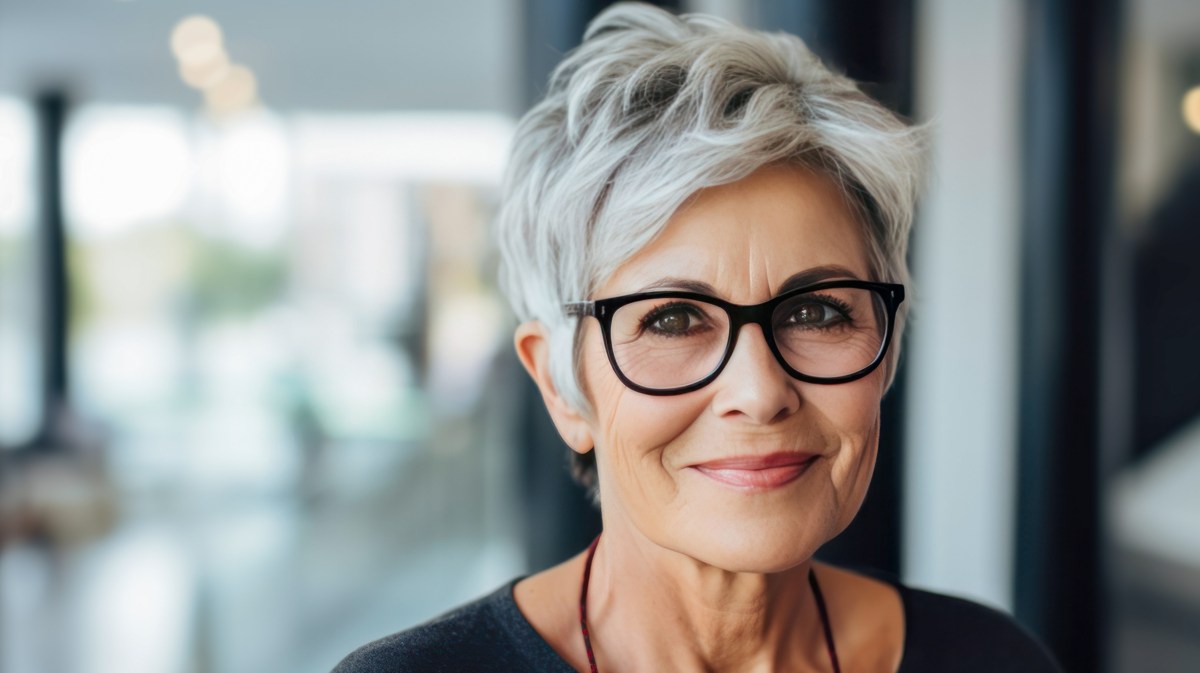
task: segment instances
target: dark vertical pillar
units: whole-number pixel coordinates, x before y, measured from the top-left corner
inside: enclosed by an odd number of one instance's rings
[[[547,86],[550,73],[568,51],[579,43],[588,20],[597,10],[590,1],[566,2],[551,0],[524,0],[523,68],[522,79],[524,96],[522,113],[542,98]]]
[[[897,113],[907,117],[913,112],[914,77],[913,42],[915,13],[914,0],[793,0],[778,0],[761,4],[757,13],[759,27],[770,30],[782,30],[800,37],[829,65],[859,82],[865,92]]]
[[[1029,0],[1026,4],[1025,110],[1022,165],[1024,218],[1022,235],[1021,348],[1016,610],[1018,618],[1042,636],[1068,671],[1103,671],[1103,581],[1099,495],[1101,471],[1101,377],[1104,250],[1114,228],[1113,182],[1118,40],[1118,0]]]
[[[745,18],[759,29],[783,31],[801,38],[808,47],[824,59],[830,59],[830,42],[837,40],[829,26],[830,0],[765,0],[758,3],[752,16]]]
[[[69,393],[68,356],[68,328],[70,297],[66,262],[67,252],[65,221],[63,212],[62,141],[68,107],[67,96],[60,90],[47,90],[35,98],[37,124],[38,196],[40,223],[38,230],[40,279],[43,352],[43,429],[38,435],[45,440],[50,430],[46,425],[51,422],[57,410],[66,405]]]
[[[800,36],[828,64],[860,82],[864,91],[900,115],[910,117],[913,107],[913,32],[914,8],[912,0],[809,0],[801,2],[772,2],[761,5],[758,19],[762,28],[785,31]],[[824,560],[845,565],[867,565],[899,574],[901,557],[904,454],[903,442],[906,377],[902,359],[893,387],[883,402],[879,457],[868,496],[855,520],[845,532],[822,549],[819,556]]]
[[[552,71],[566,53],[579,44],[588,23],[603,9],[613,4],[617,0],[524,0],[523,72],[523,86],[526,109],[541,99]],[[652,0],[648,3],[676,11],[680,9],[679,0]]]

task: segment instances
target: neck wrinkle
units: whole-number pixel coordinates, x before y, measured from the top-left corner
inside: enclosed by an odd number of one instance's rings
[[[619,528],[606,526],[593,562],[588,597],[588,624],[599,670],[603,673],[651,670],[722,672],[828,671],[829,659],[819,613],[807,579],[812,560],[784,572],[765,575],[724,571],[658,546],[636,533],[621,535]]]

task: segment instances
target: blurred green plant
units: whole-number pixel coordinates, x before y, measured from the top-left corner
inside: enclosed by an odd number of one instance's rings
[[[71,300],[71,322],[74,330],[100,319],[131,313],[145,316],[182,310],[190,322],[250,316],[277,301],[287,285],[288,271],[286,252],[280,249],[258,250],[199,232],[189,225],[177,223],[158,223],[127,231],[119,236],[97,240],[71,239],[67,258]]]
[[[287,265],[285,255],[279,250],[258,251],[220,240],[193,234],[191,245],[191,288],[192,308],[202,317],[240,317],[250,315],[277,301],[287,284]]]

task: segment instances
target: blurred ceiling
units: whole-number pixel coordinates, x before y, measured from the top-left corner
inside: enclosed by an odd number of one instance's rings
[[[522,0],[203,0],[0,0],[0,94],[24,96],[46,87],[67,86],[77,99],[200,106],[200,94],[181,83],[168,43],[172,28],[185,16],[205,13],[221,25],[230,56],[255,72],[263,101],[277,109],[347,110],[490,110],[514,113],[520,111],[520,44]],[[1126,12],[1139,37],[1157,45],[1165,53],[1180,57],[1195,53],[1200,28],[1200,0],[1129,0]],[[772,0],[724,0],[714,4],[752,6]],[[714,3],[695,0],[684,4],[702,9]]]
[[[213,0],[181,2],[166,0],[0,0],[0,95],[25,96],[44,88],[66,86],[72,97],[92,101],[200,106],[201,94],[182,83],[169,44],[171,30],[185,16],[202,13],[216,20],[223,30],[225,46],[233,60],[252,69],[257,78],[261,98],[272,108],[295,110],[485,110],[515,112],[521,98],[516,68],[519,62],[520,0],[444,0],[436,3],[413,0]]]

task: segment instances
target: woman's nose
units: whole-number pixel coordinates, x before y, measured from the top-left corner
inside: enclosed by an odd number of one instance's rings
[[[768,424],[788,417],[799,409],[800,397],[793,378],[784,370],[769,347],[761,328],[753,323],[742,327],[729,361],[713,384],[717,389],[713,402],[714,411],[722,416],[742,416],[759,424]]]

